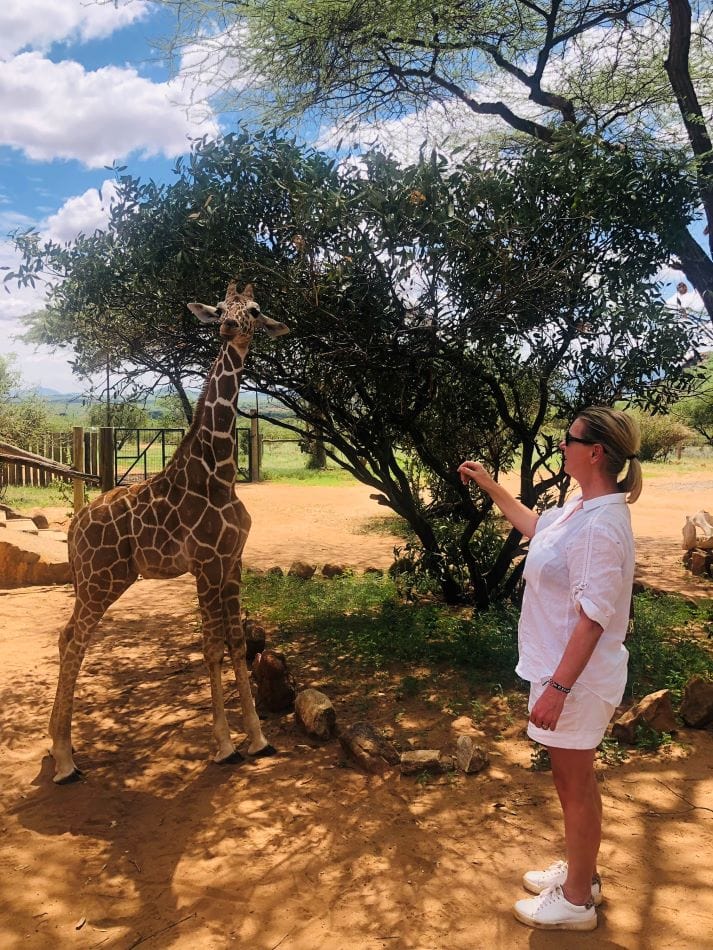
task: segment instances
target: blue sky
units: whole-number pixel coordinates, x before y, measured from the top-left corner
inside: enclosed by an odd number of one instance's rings
[[[0,266],[14,268],[18,262],[6,234],[16,228],[32,227],[58,241],[72,240],[79,232],[89,233],[106,222],[112,175],[105,167],[115,161],[128,165],[131,175],[160,180],[169,178],[175,158],[188,150],[190,138],[215,133],[231,122],[205,106],[206,85],[198,90],[199,110],[190,106],[193,89],[181,78],[172,78],[152,44],[172,31],[172,13],[145,0],[120,0],[96,3],[86,0],[0,0],[0,177]],[[86,387],[70,373],[69,352],[36,351],[15,338],[24,330],[20,317],[42,307],[43,293],[8,285],[10,294],[1,290],[0,329],[3,354],[15,352],[25,387],[43,386],[65,392],[82,390]],[[458,114],[425,110],[425,114],[365,128],[360,137],[364,143],[379,138],[396,154],[414,156],[425,137],[441,145],[455,126],[471,140],[486,131],[484,120]],[[318,144],[329,147],[340,135],[327,127],[313,130]],[[682,275],[673,271],[661,276],[676,282]],[[686,304],[695,307],[695,295]]]
[[[146,178],[167,179],[176,156],[187,150],[190,138],[219,130],[217,120],[208,109],[192,115],[183,83],[172,79],[151,44],[170,29],[170,15],[142,0],[96,5],[80,0],[2,0],[0,7],[0,102],[4,119],[0,133],[0,265],[12,267],[16,259],[6,235],[13,229],[31,226],[58,240],[70,240],[79,232],[101,227],[106,218],[107,181],[113,176],[104,166],[116,161],[128,164],[132,174]],[[2,292],[0,314],[3,353],[15,352],[24,383],[73,392],[81,387],[67,364],[68,353],[36,352],[13,337],[23,330],[20,317],[42,305],[42,294],[10,285],[11,293]]]

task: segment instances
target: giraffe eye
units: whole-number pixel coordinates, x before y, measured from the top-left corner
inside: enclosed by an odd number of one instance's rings
[[[247,308],[248,312],[253,316],[256,316],[260,314],[260,306],[256,303],[250,303]]]

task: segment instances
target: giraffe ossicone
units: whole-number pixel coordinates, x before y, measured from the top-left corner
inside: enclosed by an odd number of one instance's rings
[[[210,679],[214,734],[217,745],[214,761],[224,763],[240,758],[231,737],[224,706],[220,667],[227,646],[238,687],[250,756],[274,753],[262,731],[250,688],[240,610],[242,554],[251,523],[247,510],[235,494],[236,464],[235,428],[238,396],[244,363],[255,329],[263,329],[274,338],[290,331],[285,325],[262,314],[250,284],[239,293],[235,282],[230,282],[224,299],[216,307],[193,302],[187,306],[202,322],[218,324],[222,344],[196,406],[191,426],[164,471],[135,485],[114,488],[81,509],[71,523],[68,538],[69,560],[75,591],[74,612],[59,637],[59,678],[49,729],[55,766],[54,782],[61,784],[75,780],[81,774],[74,763],[71,736],[73,701],[76,682],[88,644],[105,611],[138,578],[173,578],[188,571],[195,576],[202,621],[204,656]]]

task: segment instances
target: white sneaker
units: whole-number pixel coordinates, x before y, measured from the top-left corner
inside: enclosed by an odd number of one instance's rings
[[[590,931],[597,927],[597,916],[593,902],[583,905],[573,904],[566,899],[560,886],[555,885],[544,890],[536,897],[516,901],[513,909],[514,915],[520,922],[537,929]]]
[[[523,876],[522,882],[525,889],[534,894],[539,894],[547,888],[554,886],[563,886],[566,880],[568,869],[568,863],[560,860],[554,863],[544,870],[527,871]],[[597,874],[592,877],[592,898],[595,905],[599,906],[603,899],[601,877]]]

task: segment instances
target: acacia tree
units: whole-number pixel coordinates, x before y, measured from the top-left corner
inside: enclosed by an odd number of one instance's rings
[[[217,344],[196,327],[182,304],[189,299],[219,300],[230,277],[255,283],[262,309],[292,328],[277,347],[256,340],[246,368],[246,385],[270,394],[292,410],[298,422],[279,423],[321,439],[327,452],[407,520],[420,541],[423,566],[450,602],[488,603],[518,580],[512,567],[522,539],[514,529],[504,538],[491,530],[491,501],[459,484],[455,468],[465,456],[480,458],[494,471],[518,467],[522,501],[540,507],[563,481],[556,444],[560,426],[585,404],[631,398],[650,406],[664,403],[688,383],[681,366],[688,343],[684,327],[670,322],[650,278],[667,253],[657,236],[662,217],[684,229],[693,212],[687,180],[675,163],[665,160],[643,177],[633,156],[620,152],[614,159],[595,145],[576,139],[554,154],[539,145],[514,163],[470,162],[457,166],[437,155],[405,168],[377,151],[342,167],[326,156],[269,134],[239,135],[198,143],[189,161],[178,165],[176,183],[159,188],[122,175],[109,230],[65,248],[20,237],[25,259],[16,280],[62,279],[52,290],[46,313],[33,319],[33,334],[47,343],[71,343],[88,367],[111,345],[136,367],[152,368],[159,356],[181,378],[207,367]],[[631,217],[624,223],[614,195],[626,189]]]
[[[709,125],[713,91],[713,62],[709,36],[713,13],[707,0],[698,1],[695,23],[688,0],[504,0],[498,3],[464,0],[436,4],[417,0],[161,0],[177,12],[177,31],[171,48],[178,55],[188,43],[192,57],[180,59],[182,69],[211,74],[210,90],[220,89],[234,106],[245,102],[247,75],[254,75],[272,121],[304,120],[305,112],[319,122],[330,115],[346,130],[352,120],[397,117],[433,104],[462,106],[470,114],[498,119],[503,130],[552,143],[563,126],[651,156],[654,166],[664,150],[692,168],[696,195],[710,227],[707,253],[687,229],[671,232],[663,220],[659,237],[703,298],[709,315],[713,314],[713,150]]]

